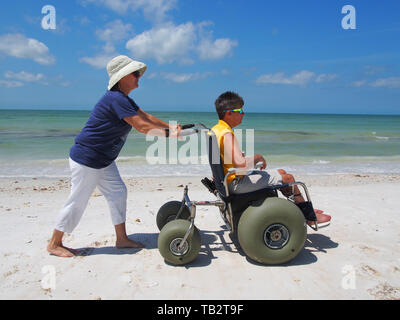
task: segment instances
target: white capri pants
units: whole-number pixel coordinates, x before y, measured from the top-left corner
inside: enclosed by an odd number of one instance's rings
[[[71,192],[69,198],[63,208],[58,215],[55,229],[67,233],[71,233],[78,224],[83,214],[89,200],[96,186],[107,200],[111,215],[113,225],[118,225],[125,222],[126,216],[127,189],[121,178],[115,162],[104,168],[100,169],[95,169],[79,164],[70,158],[69,161],[71,172]]]
[[[249,175],[244,176],[240,177],[236,177],[228,186],[230,193],[234,194],[238,194],[251,192],[265,188],[269,186],[274,185],[282,184],[282,177],[278,170],[271,169],[273,170],[261,171],[255,171]]]

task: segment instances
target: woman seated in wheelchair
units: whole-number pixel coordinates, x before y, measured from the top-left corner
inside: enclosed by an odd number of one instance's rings
[[[238,94],[229,91],[220,95],[215,102],[216,111],[219,118],[219,122],[212,129],[217,139],[225,175],[230,168],[241,168],[252,169],[256,163],[262,162],[263,165],[261,169],[265,169],[267,165],[263,155],[257,154],[251,157],[245,157],[241,150],[237,140],[232,129],[241,124],[244,114],[244,101]],[[228,177],[229,190],[230,194],[246,193],[262,189],[272,185],[285,184],[295,182],[294,176],[282,169],[272,170],[256,171],[249,175],[242,176],[233,174]],[[292,188],[281,189],[282,194],[287,197],[293,196],[295,204],[300,204],[305,201],[297,186],[294,186],[294,194],[292,194]],[[322,210],[315,209],[318,225],[325,226],[330,223],[331,216],[324,214]],[[306,222],[311,225],[312,221]]]

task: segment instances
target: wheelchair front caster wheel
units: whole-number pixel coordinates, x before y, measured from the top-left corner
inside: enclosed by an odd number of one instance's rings
[[[180,246],[185,235],[190,226],[190,221],[178,219],[167,223],[162,229],[158,238],[158,248],[161,254],[166,261],[174,265],[184,265],[189,263],[195,259],[200,251],[201,243],[200,231],[194,226],[183,246]]]
[[[239,221],[237,232],[240,245],[247,256],[251,259],[263,264],[282,264],[291,260],[302,250],[306,239],[307,233],[306,225],[304,217],[300,209],[290,201],[279,198],[267,198],[261,206],[248,207],[243,213]]]
[[[183,202],[177,201],[172,201],[165,203],[159,210],[157,214],[156,221],[158,229],[160,230],[169,222],[175,220],[178,213],[181,207],[182,203]],[[183,208],[183,209],[180,215],[180,219],[187,220],[189,219],[190,215],[190,211],[186,204]]]

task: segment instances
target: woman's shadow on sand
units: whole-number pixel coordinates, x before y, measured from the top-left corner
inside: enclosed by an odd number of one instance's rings
[[[250,263],[261,266],[272,266],[270,265],[264,265],[254,261],[247,257],[241,248],[236,236],[228,230],[225,226],[221,226],[221,230],[216,231],[204,230],[200,230],[201,238],[201,246],[199,254],[194,261],[184,266],[186,268],[203,267],[211,264],[213,260],[218,259],[215,253],[219,251],[227,251],[233,254],[239,254],[245,258]],[[317,252],[328,253],[329,249],[337,248],[339,244],[322,234],[308,234],[303,250],[292,260],[288,263],[277,265],[281,267],[285,266],[308,265],[316,262],[319,258],[313,253]],[[78,252],[77,256],[112,255],[131,255],[137,253],[144,249],[127,248],[125,249],[119,249],[114,246],[106,246],[104,247],[89,247],[76,249]],[[129,235],[129,239],[143,243],[146,250],[158,249],[158,237],[159,233],[136,233]]]
[[[79,248],[75,249],[77,252],[76,256],[81,257],[87,256],[102,255],[131,255],[140,252],[143,248],[123,248],[121,249],[114,246],[104,246],[100,247],[96,246],[91,246],[89,247]],[[145,249],[154,249],[158,248],[157,243],[158,233],[136,233],[134,234],[128,235],[128,238],[133,241],[142,243],[145,245]]]

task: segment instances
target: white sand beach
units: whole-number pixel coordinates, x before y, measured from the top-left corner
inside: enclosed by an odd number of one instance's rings
[[[140,241],[147,245],[145,249],[116,249],[114,231],[104,197],[97,190],[93,195],[83,218],[72,234],[65,237],[64,245],[80,250],[80,255],[73,258],[60,258],[48,254],[46,250],[47,242],[51,235],[56,217],[68,197],[70,184],[68,179],[22,178],[0,178],[0,223],[1,227],[0,268],[0,299],[180,299],[400,299],[400,253],[399,206],[400,176],[392,175],[349,174],[318,177],[314,176],[301,176],[296,179],[307,184],[315,207],[332,214],[332,222],[329,227],[316,232],[308,228],[308,236],[304,249],[294,260],[282,266],[265,266],[251,261],[235,247],[216,207],[198,207],[196,225],[201,230],[202,244],[199,256],[187,266],[177,267],[165,263],[157,248],[158,231],[155,220],[158,209],[169,200],[182,200],[183,186],[188,185],[190,200],[214,200],[214,196],[201,184],[200,177],[143,178],[124,178],[129,191],[128,200],[127,229],[131,239]]]

